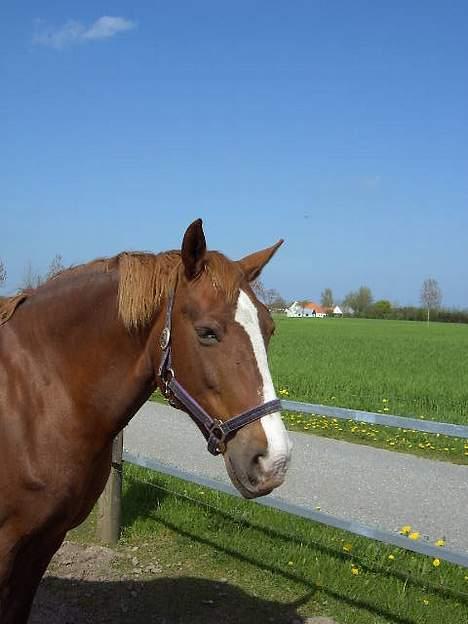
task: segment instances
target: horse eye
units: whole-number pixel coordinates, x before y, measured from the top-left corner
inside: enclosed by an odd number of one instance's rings
[[[206,327],[197,327],[196,330],[199,340],[203,345],[210,346],[220,341],[216,333],[212,328]]]

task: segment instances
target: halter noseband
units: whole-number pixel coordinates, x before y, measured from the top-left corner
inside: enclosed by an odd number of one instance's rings
[[[162,385],[162,391],[172,405],[181,404],[197,425],[207,441],[207,449],[213,456],[225,452],[227,437],[247,425],[258,420],[264,416],[280,410],[281,404],[279,400],[275,399],[259,405],[224,422],[209,415],[203,408],[185,389],[177,380],[172,365],[171,332],[173,306],[174,302],[174,292],[170,291],[168,298],[165,325],[160,336],[160,346],[162,350],[162,357],[158,372]]]

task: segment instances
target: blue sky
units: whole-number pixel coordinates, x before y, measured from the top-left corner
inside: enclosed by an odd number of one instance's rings
[[[161,250],[178,247],[187,224],[202,216],[208,244],[235,259],[285,237],[286,243],[264,273],[264,284],[278,289],[286,299],[319,298],[324,287],[331,287],[337,299],[361,285],[369,285],[375,296],[404,304],[418,302],[422,280],[431,275],[440,282],[445,306],[468,306],[467,252],[468,212],[468,6],[466,2],[279,1],[115,2],[9,2],[0,6],[0,212],[0,255],[9,270],[5,293],[19,286],[28,262],[38,271],[45,272],[52,257],[59,252],[67,265],[128,249]]]

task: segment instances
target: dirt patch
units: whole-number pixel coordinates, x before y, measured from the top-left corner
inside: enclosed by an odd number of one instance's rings
[[[266,601],[247,593],[223,579],[217,581],[185,576],[170,576],[173,572],[164,568],[155,560],[140,564],[138,548],[123,548],[118,551],[97,545],[85,546],[70,542],[65,542],[52,561],[38,591],[31,615],[30,624],[218,624],[294,624],[317,623],[336,624],[331,620],[325,619],[303,618],[297,612],[295,605]]]

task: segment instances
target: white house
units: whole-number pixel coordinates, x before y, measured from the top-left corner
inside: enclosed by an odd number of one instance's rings
[[[303,305],[296,301],[286,310],[286,316],[294,318],[304,317],[319,318],[323,318],[327,316],[326,310],[321,306],[313,302],[308,302]]]

